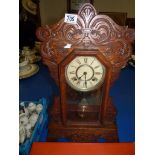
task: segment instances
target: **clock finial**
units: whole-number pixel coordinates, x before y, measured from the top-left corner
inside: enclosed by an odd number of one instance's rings
[[[85,3],[80,9],[78,13],[78,14],[83,20],[85,24],[86,29],[87,28],[90,22],[97,14],[97,13],[94,7],[92,7],[94,6],[89,3]]]

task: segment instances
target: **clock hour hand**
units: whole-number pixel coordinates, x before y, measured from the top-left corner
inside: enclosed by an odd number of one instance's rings
[[[79,80],[83,77],[84,73],[82,76],[78,77],[78,81]]]
[[[87,89],[87,82],[86,78],[87,72],[84,72],[85,78],[85,86]]]

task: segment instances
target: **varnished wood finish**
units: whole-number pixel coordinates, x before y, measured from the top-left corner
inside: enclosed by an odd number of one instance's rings
[[[112,103],[109,93],[110,87],[116,78],[117,78],[122,67],[126,65],[127,62],[130,57],[132,51],[131,44],[134,38],[134,31],[131,29],[117,25],[111,18],[105,15],[97,15],[95,8],[91,4],[87,3],[79,10],[78,15],[77,24],[68,24],[64,22],[64,18],[54,25],[50,25],[43,27],[38,28],[37,32],[37,36],[42,42],[41,49],[41,53],[43,61],[48,67],[51,75],[57,84],[60,90],[60,96],[55,97],[55,102],[54,100],[53,106],[49,113],[53,120],[49,124],[49,133],[48,140],[51,141],[59,137],[67,137],[72,139],[74,141],[89,142],[95,141],[95,139],[103,137],[110,142],[114,142],[118,141],[117,130],[115,119],[116,115],[116,110]],[[103,98],[102,103],[99,109],[99,118],[97,122],[91,121],[82,123],[77,121],[71,122],[67,119],[67,112],[68,108],[72,108],[67,105],[67,98],[66,96],[67,92],[73,93],[67,86],[65,80],[65,67],[77,56],[82,56],[80,55],[91,56],[95,56],[106,68],[106,72],[103,89]],[[67,49],[63,47],[67,44],[71,44],[71,48]],[[91,107],[88,107],[88,111],[91,112]],[[96,90],[100,92],[100,87]]]
[[[53,125],[49,127],[49,132],[48,141],[57,141],[55,140],[59,137],[64,137],[71,140],[73,142],[98,142],[96,141],[100,138],[104,138],[106,142],[118,142],[117,128],[116,126],[112,126],[100,127],[84,127],[80,128],[76,126],[67,126],[65,127],[60,125],[54,124]]]
[[[98,120],[103,123],[104,123],[103,121],[105,116],[108,100],[110,84],[111,72],[112,72],[111,69],[112,69],[111,65],[104,57],[100,51],[96,50],[84,50],[76,49],[61,63],[59,67],[60,73],[60,83],[61,81],[65,81],[65,69],[66,65],[70,63],[76,56],[95,56],[106,68],[106,73],[104,83],[104,92],[103,96],[104,96],[101,107],[101,120]],[[61,103],[63,119],[63,123],[66,124],[67,124],[66,115],[67,117],[66,111],[67,107],[66,101],[67,101],[66,97],[66,93],[62,93],[60,94],[61,98]],[[60,85],[60,92],[66,92],[66,84],[67,83],[63,82]]]
[[[105,142],[117,142],[119,141],[118,136],[117,127],[115,118],[116,114],[116,110],[112,104],[112,101],[110,97],[107,106],[108,104],[107,109],[104,120],[104,124],[101,125],[100,122],[91,122],[83,124],[78,123],[78,125],[75,121],[75,124],[68,122],[68,124],[67,125],[63,125],[61,122],[60,116],[61,116],[59,112],[55,113],[52,118],[54,119],[52,123],[49,124],[48,142],[49,141],[57,141],[55,140],[59,137],[64,137],[69,139],[74,142],[97,142],[98,137],[99,138],[103,138],[107,141]]]

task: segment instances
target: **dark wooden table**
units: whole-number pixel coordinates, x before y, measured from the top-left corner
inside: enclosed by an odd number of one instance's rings
[[[68,143],[52,142],[48,142],[44,143],[34,142],[31,149],[30,155],[134,155],[135,153],[135,144],[133,143]]]

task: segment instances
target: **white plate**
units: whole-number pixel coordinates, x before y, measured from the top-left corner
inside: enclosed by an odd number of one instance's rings
[[[19,79],[22,79],[30,77],[37,73],[39,70],[39,66],[35,64],[28,64],[30,65],[30,69],[25,71],[20,71],[19,74]]]

